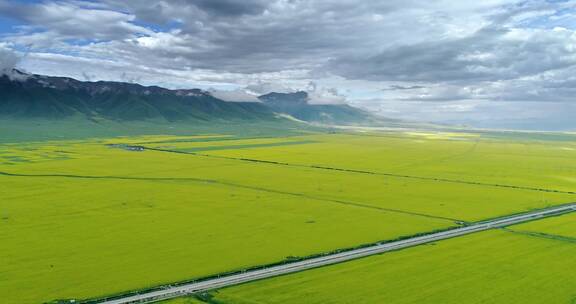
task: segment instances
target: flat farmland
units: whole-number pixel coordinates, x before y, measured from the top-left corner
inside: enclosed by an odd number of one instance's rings
[[[225,304],[290,303],[318,304],[323,303],[388,303],[392,304],[423,303],[492,303],[496,304],[519,303],[573,303],[576,299],[576,283],[572,269],[576,266],[576,245],[573,243],[543,238],[536,238],[504,231],[491,231],[439,242],[337,265],[228,288],[211,293],[215,303]]]
[[[432,178],[441,178],[459,181],[509,185],[576,192],[576,144],[570,140],[557,141],[501,139],[486,138],[476,134],[456,133],[419,133],[407,132],[403,134],[358,135],[338,134],[294,137],[292,141],[307,140],[316,143],[307,145],[294,145],[261,149],[225,149],[203,152],[208,154],[232,157],[245,158],[348,169],[362,170],[378,173],[387,173]]]
[[[454,225],[447,221],[338,205],[310,199],[287,197],[282,195],[201,182],[150,181],[32,177],[0,177],[3,195],[1,214],[0,291],[3,295],[3,303],[39,303],[56,299],[96,297],[214,274],[283,260],[290,256],[303,256],[385,239],[390,239],[443,228]]]
[[[104,141],[62,143],[37,147],[31,146],[20,151],[6,152],[5,157],[16,154],[23,160],[4,167],[6,172],[28,176],[67,175],[73,178],[108,177],[126,179],[156,181],[207,182],[223,186],[276,194],[294,199],[306,198],[320,200],[326,203],[345,205],[361,209],[396,212],[453,221],[476,221],[575,201],[576,194],[558,193],[431,180],[379,175],[259,162],[192,154],[186,154],[152,150],[133,152],[108,147],[107,144],[125,142],[126,138]],[[245,151],[252,150],[264,152],[278,147],[234,148]],[[314,143],[297,144],[314,151],[320,144]],[[284,145],[285,153],[290,155],[293,145]],[[223,146],[229,145],[230,140],[218,143]],[[253,145],[255,140],[249,139],[247,145]],[[140,143],[139,138],[129,140]],[[210,140],[210,147],[215,144]]]
[[[544,221],[538,221],[516,226],[513,229],[513,231],[524,232],[535,236],[555,238],[562,239],[566,241],[571,241],[576,243],[576,215],[574,214],[562,216],[548,219]]]
[[[206,303],[206,302],[196,298],[190,297],[186,297],[184,298],[180,298],[169,300],[161,301],[156,303],[165,304],[201,304]]]
[[[368,141],[367,136],[341,135],[317,135],[270,138],[237,138],[224,134],[206,134],[199,136],[150,136],[87,140],[4,144],[0,146],[0,244],[0,290],[6,303],[40,303],[58,299],[86,299],[157,286],[350,247],[454,227],[461,221],[471,222],[575,201],[572,194],[373,174],[316,168],[305,165],[318,162],[335,163],[341,155],[342,141],[353,138],[359,151],[341,165],[355,169],[355,162],[380,164],[385,161],[376,153],[363,153],[365,147],[379,146],[383,150],[389,149],[389,141]],[[461,140],[428,139],[439,147],[454,144],[453,151],[460,151]],[[290,163],[257,162],[241,158],[250,154],[267,156],[262,160],[282,160]],[[110,144],[139,145],[158,150],[132,151]],[[421,136],[406,135],[403,140],[408,147],[421,140]],[[399,149],[395,157],[399,163],[403,158]],[[414,158],[414,154],[406,153],[405,158]]]

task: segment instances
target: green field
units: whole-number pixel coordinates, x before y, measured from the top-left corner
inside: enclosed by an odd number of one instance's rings
[[[0,237],[3,248],[0,254],[0,290],[6,303],[38,303],[49,300],[67,298],[90,298],[234,270],[280,261],[290,256],[303,256],[385,239],[390,239],[448,227],[451,222],[346,206],[314,200],[196,181],[164,181],[27,177],[0,177],[0,182],[9,193],[3,196]]]
[[[178,299],[162,301],[157,303],[168,304],[199,304],[206,303],[196,298],[178,298]]]
[[[340,134],[296,137],[318,142],[316,144],[273,147],[266,149],[237,149],[210,151],[205,153],[217,155],[278,161],[299,164],[362,170],[376,172],[486,183],[574,191],[576,182],[576,142],[570,141],[515,140],[483,138],[476,134],[456,133],[434,133],[408,132],[401,133],[370,135],[352,135]]]
[[[575,201],[576,194],[536,190],[543,186],[566,191],[575,189],[576,180],[568,178],[576,165],[572,142],[529,140],[515,142],[462,133],[412,134],[321,134],[278,136],[247,133],[239,137],[235,134],[206,132],[192,136],[180,135],[144,136],[10,143],[0,145],[0,245],[0,290],[4,304],[31,304],[60,299],[87,299],[177,282],[315,254],[457,226],[461,221],[471,222]],[[130,151],[109,144],[141,145],[158,150]],[[550,169],[554,159],[563,170]]]
[[[388,303],[392,304],[409,303],[503,303],[574,303],[576,299],[576,285],[573,270],[576,266],[576,244],[567,241],[535,237],[503,231],[490,231],[464,237],[385,254],[356,261],[266,280],[212,292],[216,303],[222,304],[293,303]],[[533,223],[546,225],[555,221],[543,220]]]
[[[576,214],[567,215],[548,219],[544,221],[538,221],[514,227],[513,230],[518,232],[535,233],[535,236],[558,238],[576,243]]]
[[[267,122],[261,121],[233,121],[227,120],[219,121],[173,122],[149,120],[141,121],[88,120],[83,117],[72,117],[63,119],[47,119],[35,118],[34,120],[0,117],[0,143],[25,142],[55,140],[80,140],[88,138],[104,138],[120,136],[139,136],[153,134],[157,134],[177,136],[204,133],[234,134],[240,136],[280,136],[301,134],[320,129],[320,128],[298,124],[288,121]]]

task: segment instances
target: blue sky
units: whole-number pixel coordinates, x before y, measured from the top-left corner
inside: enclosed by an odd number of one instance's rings
[[[576,2],[571,0],[556,1],[496,0],[472,1],[435,0],[426,1],[414,0],[365,1],[357,0],[125,0],[103,0],[99,1],[65,0],[28,1],[0,0],[0,54],[15,53],[20,59],[16,66],[29,72],[72,77],[84,80],[117,80],[176,88],[189,87],[227,91],[226,98],[255,101],[255,95],[275,91],[308,90],[314,103],[346,103],[365,108],[382,115],[405,119],[504,127],[505,123],[518,121],[518,125],[532,125],[536,128],[557,128],[558,122],[569,121],[576,113],[574,98],[576,90]],[[12,56],[7,55],[0,68],[13,64]]]
[[[0,17],[0,32],[3,35],[12,33],[14,30],[15,26],[19,25],[20,24],[16,21],[5,17]]]

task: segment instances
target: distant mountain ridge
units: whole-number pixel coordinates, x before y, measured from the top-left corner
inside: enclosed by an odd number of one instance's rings
[[[288,114],[300,120],[325,124],[350,124],[355,125],[362,124],[366,125],[371,124],[378,124],[388,119],[375,116],[363,110],[344,104],[310,104],[308,92],[300,91],[292,93],[277,93],[273,92],[259,97],[260,100],[277,112]]]
[[[64,77],[54,77],[38,75],[20,75],[16,79],[5,75],[0,77],[0,116],[6,116],[22,118],[40,118],[57,119],[75,115],[81,115],[93,119],[128,120],[126,121],[153,119],[171,121],[194,120],[229,120],[233,119],[246,120],[256,119],[271,120],[276,119],[275,114],[267,107],[259,103],[239,103],[226,102],[213,97],[207,92],[198,89],[184,90],[172,90],[154,86],[147,87],[137,84],[129,83],[100,81],[96,82],[86,82]]]
[[[307,92],[285,93],[271,93],[258,97],[263,102],[229,102],[216,98],[208,92],[198,89],[187,89],[173,90],[155,86],[147,86],[131,83],[103,81],[91,82],[78,80],[71,78],[26,74],[14,69],[10,77],[6,75],[0,75],[0,117],[59,119],[70,117],[83,117],[93,121],[103,120],[127,121],[155,120],[172,122],[179,121],[215,121],[222,120],[263,121],[284,120],[278,113],[290,115],[303,121],[327,124],[368,124],[379,120],[366,112],[346,105],[312,105],[308,103],[308,96]]]

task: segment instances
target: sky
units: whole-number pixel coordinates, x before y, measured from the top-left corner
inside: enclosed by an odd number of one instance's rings
[[[16,67],[32,73],[74,77],[81,80],[104,80],[123,81],[174,88],[203,88],[225,99],[254,100],[254,94],[307,90],[313,103],[350,104],[387,117],[421,121],[462,124],[479,127],[516,128],[551,130],[576,129],[576,25],[576,0],[491,0],[471,1],[449,0],[175,0],[106,0],[94,1],[72,0],[0,0],[0,69]]]

